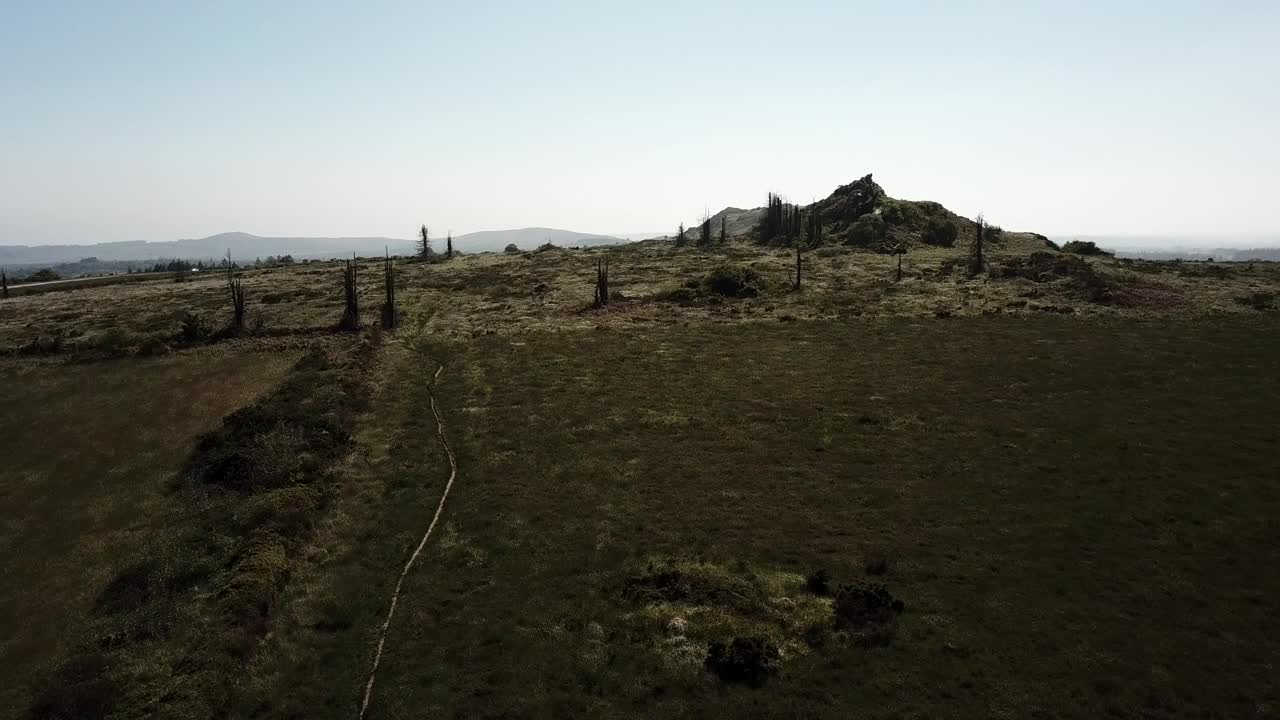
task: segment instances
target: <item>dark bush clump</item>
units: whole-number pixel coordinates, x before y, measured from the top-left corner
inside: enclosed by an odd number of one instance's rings
[[[41,335],[31,339],[17,349],[18,354],[25,355],[44,355],[57,354],[63,349],[64,337],[61,330],[57,330],[49,336]]]
[[[887,235],[887,224],[883,218],[875,214],[867,214],[858,219],[850,226],[847,236],[847,243],[857,247],[877,247]]]
[[[30,709],[30,718],[44,720],[61,720],[73,718],[100,718],[108,716],[119,697],[119,688],[109,676],[107,658],[101,653],[87,653],[73,657],[60,667],[45,689],[38,694]]]
[[[710,645],[708,654],[703,665],[724,684],[744,684],[756,689],[764,686],[770,677],[777,674],[780,654],[777,648],[768,640],[760,637],[737,637],[728,645],[717,640]]]
[[[832,601],[832,608],[837,629],[861,630],[870,626],[891,624],[904,609],[904,603],[890,594],[884,586],[876,584],[841,585]]]
[[[697,565],[687,569],[672,567],[650,567],[645,573],[627,579],[624,584],[623,595],[632,601],[653,602],[681,602],[696,605],[715,605],[741,607],[755,607],[760,599],[758,589],[745,579],[731,574],[707,570],[701,572]]]
[[[519,253],[520,251],[517,245],[513,243],[509,243],[504,249],[504,252],[510,254]]]
[[[177,336],[179,341],[187,343],[196,343],[205,340],[211,333],[211,329],[207,321],[202,315],[186,310],[180,320],[180,326]]]
[[[1264,310],[1277,309],[1280,305],[1277,294],[1273,292],[1256,292],[1248,295],[1235,297],[1234,302],[1260,311]]]
[[[877,576],[885,575],[889,571],[890,563],[888,559],[883,557],[879,558],[873,558],[866,563],[865,570],[868,575]]]
[[[1091,241],[1086,241],[1072,240],[1062,245],[1061,251],[1078,255],[1103,256],[1109,256],[1113,254],[1108,252],[1097,246],[1095,242]]]
[[[36,271],[28,276],[24,282],[30,283],[55,281],[63,279],[59,273],[51,269],[47,268]]]
[[[830,594],[830,575],[826,569],[817,569],[808,576],[806,580],[806,586],[810,593],[815,595],[824,596]]]
[[[992,276],[1000,278],[1023,278],[1038,283],[1051,282],[1065,278],[1073,280],[1079,293],[1090,302],[1105,303],[1113,301],[1112,285],[1105,277],[1095,272],[1088,262],[1077,256],[1040,251],[1025,257],[1013,257],[1003,265],[992,270]]]
[[[954,221],[931,218],[923,231],[922,238],[925,243],[932,245],[946,247],[953,247],[958,237],[959,229]]]
[[[725,265],[714,269],[701,279],[698,284],[707,292],[727,297],[744,298],[757,296],[761,294],[763,281],[758,272],[751,268]]]

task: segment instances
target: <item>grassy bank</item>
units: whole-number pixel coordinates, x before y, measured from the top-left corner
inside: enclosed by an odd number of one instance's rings
[[[0,381],[4,410],[0,415],[0,506],[6,521],[0,528],[5,580],[0,595],[0,662],[7,680],[0,684],[0,714],[17,718],[30,702],[30,683],[51,673],[57,661],[80,644],[91,618],[96,594],[108,583],[114,569],[138,550],[172,507],[166,485],[199,434],[215,428],[223,416],[275,385],[289,365],[289,357],[248,354],[188,354],[161,359],[106,362],[79,366],[6,367]]]

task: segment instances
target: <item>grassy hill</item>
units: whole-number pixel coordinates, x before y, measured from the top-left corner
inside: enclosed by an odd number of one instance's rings
[[[820,217],[825,244],[840,244],[885,253],[893,252],[895,248],[918,248],[924,246],[960,249],[970,248],[976,237],[976,221],[958,215],[935,202],[903,200],[889,197],[869,174],[837,189],[829,197],[798,208],[805,218],[815,213]],[[723,219],[727,236],[734,238],[747,238],[770,244],[792,244],[792,237],[760,237],[760,223],[765,214],[765,207],[748,209],[728,207],[710,216],[713,237],[717,237]],[[998,227],[989,227],[985,240],[997,251],[1028,253],[1057,247],[1046,237],[1035,233],[1006,231]],[[700,219],[686,225],[686,232],[696,233]]]

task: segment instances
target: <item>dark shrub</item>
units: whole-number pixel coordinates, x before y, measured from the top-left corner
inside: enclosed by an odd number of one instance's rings
[[[824,596],[830,594],[830,575],[826,569],[817,569],[808,576],[806,580],[806,586],[809,592],[815,595]]]
[[[128,348],[136,339],[131,334],[119,327],[113,327],[95,335],[89,343],[90,348],[98,352],[109,354],[119,354]]]
[[[777,648],[766,639],[758,637],[737,637],[728,645],[717,640],[710,645],[708,654],[703,665],[723,683],[745,684],[753,688],[762,687],[770,677],[777,674],[780,654]]]
[[[1051,282],[1066,278],[1073,280],[1077,290],[1088,301],[1098,303],[1107,303],[1113,300],[1111,283],[1103,276],[1095,272],[1090,264],[1081,258],[1070,254],[1061,254],[1039,251],[1025,257],[1013,257],[1003,265],[992,270],[993,277],[1008,278],[1017,277],[1040,283]]]
[[[517,245],[513,243],[506,245],[504,252],[507,253],[519,253],[520,251]]]
[[[760,592],[747,579],[709,567],[694,565],[688,567],[650,566],[645,573],[626,579],[622,592],[629,600],[644,602],[677,602],[707,606],[712,605],[753,608],[760,604]]]
[[[41,335],[33,338],[18,348],[18,353],[24,355],[40,355],[57,354],[63,349],[64,337],[60,329],[48,336]]]
[[[73,657],[60,667],[45,689],[38,694],[30,709],[29,716],[34,719],[45,720],[69,720],[75,718],[103,718],[109,715],[119,695],[119,688],[108,675],[109,666],[106,657],[99,653],[88,653]]]
[[[1248,295],[1235,297],[1234,301],[1239,304],[1258,310],[1278,309],[1279,306],[1277,293],[1272,292],[1256,292]]]
[[[182,316],[178,333],[178,338],[181,342],[192,343],[203,341],[211,334],[210,326],[203,316],[188,310]]]
[[[727,297],[735,297],[739,298],[754,297],[761,294],[763,281],[758,272],[751,268],[725,265],[714,269],[701,279],[700,284],[703,290],[707,292]]]
[[[841,585],[831,602],[837,629],[849,629],[860,630],[869,626],[892,623],[904,609],[904,603],[891,595],[884,586],[876,584]]]
[[[953,221],[931,218],[922,232],[922,238],[925,243],[932,245],[946,247],[953,247],[958,237],[958,227]]]
[[[1103,256],[1109,256],[1113,254],[1106,251],[1098,247],[1093,241],[1086,241],[1072,240],[1062,245],[1061,251],[1078,255]]]
[[[847,244],[859,247],[873,247],[878,245],[885,237],[887,233],[887,225],[884,219],[874,214],[868,214],[861,217],[850,226],[847,236]]]
[[[914,203],[894,200],[885,204],[882,214],[884,221],[888,224],[894,226],[918,226],[922,224],[925,218],[924,214]]]
[[[889,571],[890,563],[885,557],[871,559],[866,563],[865,570],[868,575],[877,576],[885,575]]]
[[[28,276],[24,281],[29,283],[54,281],[63,279],[61,275],[52,269],[46,268],[37,271]]]

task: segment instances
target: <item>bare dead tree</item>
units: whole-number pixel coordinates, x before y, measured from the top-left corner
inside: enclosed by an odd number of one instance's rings
[[[228,249],[227,258],[227,280],[233,308],[233,318],[231,329],[233,333],[238,334],[242,333],[244,329],[245,311],[245,299],[244,290],[240,279],[234,277],[234,265],[231,253]]]
[[[905,253],[905,247],[900,243],[894,246],[894,252],[897,256],[897,266],[895,282],[900,282],[902,278],[902,260]]]
[[[984,237],[986,228],[984,216],[980,213],[975,221],[976,225],[976,237],[973,249],[971,273],[975,275],[981,272],[985,265],[983,254]]]
[[[798,238],[795,240],[796,254],[795,278],[794,285],[794,290],[801,290],[802,280],[802,241]]]
[[[397,325],[398,319],[398,313],[396,305],[395,292],[394,261],[389,255],[389,249],[384,249],[384,281],[385,299],[382,308],[382,324],[384,328],[391,329]]]
[[[608,259],[606,258],[602,261],[597,259],[597,280],[595,288],[595,292],[594,307],[599,308],[608,306],[610,300],[609,283],[609,272]]]
[[[446,254],[446,258],[451,259],[453,256],[453,250],[451,234],[451,229],[447,236]]]
[[[7,280],[7,275],[4,270],[0,267],[0,297],[7,300],[10,296]]]
[[[343,276],[344,300],[344,312],[339,324],[339,329],[351,331],[358,330],[360,325],[358,304],[357,279],[357,266],[354,260],[346,260]]]
[[[727,239],[726,224],[727,213],[726,215],[722,215],[721,220],[719,234],[719,244],[723,245],[726,244]]]

